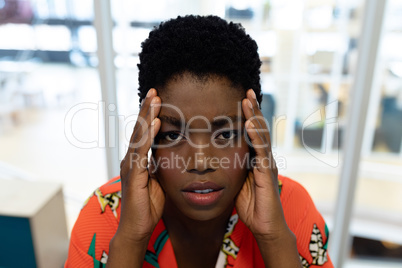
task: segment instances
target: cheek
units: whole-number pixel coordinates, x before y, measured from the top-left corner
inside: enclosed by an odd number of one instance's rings
[[[159,149],[154,152],[154,161],[156,170],[155,175],[157,179],[161,185],[166,192],[167,187],[171,187],[181,180],[181,176],[183,173],[182,167],[178,166],[175,160],[175,154],[168,150]]]
[[[247,172],[249,168],[249,158],[250,160],[249,150],[247,146],[245,147],[236,148],[227,152],[226,159],[227,157],[229,164],[224,169],[226,174],[233,179],[235,184],[242,184],[246,178]]]

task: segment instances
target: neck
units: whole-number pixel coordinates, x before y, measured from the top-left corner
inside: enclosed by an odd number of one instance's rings
[[[211,219],[203,221],[197,220],[192,219],[183,214],[170,202],[167,199],[166,202],[163,215],[163,220],[170,237],[174,236],[183,239],[201,239],[205,241],[212,241],[209,239],[222,241],[224,234],[225,234],[228,221],[232,213],[234,206],[229,206],[227,210],[216,218]]]

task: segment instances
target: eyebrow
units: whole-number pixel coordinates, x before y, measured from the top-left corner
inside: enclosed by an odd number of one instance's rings
[[[175,117],[169,116],[160,116],[159,118],[162,122],[167,123],[174,126],[178,127],[182,127],[182,120],[179,119]]]
[[[243,117],[236,115],[232,115],[228,116],[218,116],[217,115],[218,119],[214,119],[211,123],[211,124],[213,128],[217,128],[222,127],[232,122],[233,124],[241,121],[245,121]],[[182,122],[183,121],[178,118],[170,116],[159,116],[160,120],[165,123],[172,125],[179,128],[183,126]],[[187,122],[184,122],[185,125],[187,125]]]

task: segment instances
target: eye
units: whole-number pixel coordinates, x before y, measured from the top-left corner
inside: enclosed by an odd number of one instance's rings
[[[236,138],[238,134],[238,132],[234,130],[229,130],[231,131],[224,131],[220,133],[220,134],[216,136],[216,139],[221,140],[231,140]]]
[[[183,140],[183,135],[179,132],[165,132],[160,134],[160,138],[170,142],[176,142],[181,140],[182,138]]]
[[[173,133],[168,133],[165,137],[166,140],[171,141],[175,141],[182,138],[182,136],[178,133],[177,133],[171,132]]]

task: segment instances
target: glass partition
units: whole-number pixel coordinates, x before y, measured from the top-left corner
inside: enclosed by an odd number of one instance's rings
[[[138,115],[138,87],[137,66],[141,43],[152,28],[165,19],[188,14],[214,14],[242,24],[250,35],[257,41],[262,62],[261,77],[263,96],[262,111],[270,123],[273,149],[279,165],[280,173],[292,177],[306,187],[331,228],[342,161],[342,149],[351,91],[353,87],[359,50],[359,39],[365,0],[255,0],[251,1],[233,0],[165,0],[116,0],[111,2],[118,103],[119,114],[126,117]],[[0,32],[0,95],[0,175],[9,178],[40,179],[58,181],[64,184],[70,229],[84,200],[94,189],[107,180],[105,154],[102,144],[103,134],[100,84],[99,80],[96,35],[93,24],[94,10],[93,0],[43,0],[27,1],[19,0],[20,16],[5,16],[9,1],[0,1]],[[364,135],[360,176],[356,199],[356,207],[351,230],[354,239],[352,255],[356,258],[390,258],[401,261],[402,230],[400,229],[402,201],[402,149],[402,23],[402,0],[389,0],[381,44],[381,52],[376,64],[376,71]],[[120,158],[124,155],[134,122],[120,122]]]

